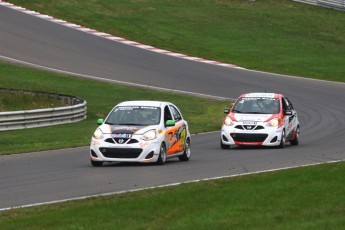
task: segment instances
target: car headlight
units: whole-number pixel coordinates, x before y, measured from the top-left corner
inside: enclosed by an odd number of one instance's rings
[[[156,138],[157,137],[156,132],[156,130],[150,130],[146,132],[142,135],[141,139],[145,140],[146,141],[152,140]]]
[[[227,116],[225,119],[224,123],[227,127],[228,126],[234,125],[234,123],[231,118]]]
[[[102,131],[100,130],[102,129],[97,128],[93,135],[95,137],[93,138],[99,139],[103,139],[104,136]]]
[[[278,118],[274,118],[272,119],[268,122],[268,126],[275,127],[277,127],[279,123],[279,122]]]

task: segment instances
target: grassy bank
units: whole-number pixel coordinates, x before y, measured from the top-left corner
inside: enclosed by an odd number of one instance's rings
[[[145,229],[299,229],[343,229],[345,225],[345,184],[343,177],[345,170],[345,162],[282,171],[188,184],[178,186],[148,190],[74,202],[70,202],[53,205],[7,211],[0,213],[0,229],[7,229]]]
[[[229,1],[207,0],[203,1],[193,0],[144,0],[138,1],[116,0],[103,1],[63,0],[48,1],[44,0],[10,0],[9,2],[49,15],[125,38],[173,51],[239,65],[247,68],[272,72],[345,82],[345,21],[344,12],[294,2],[290,0],[273,0],[257,1],[233,0]]]
[[[50,97],[46,96],[38,95],[34,93],[13,92],[9,93],[10,92],[5,92],[1,93],[0,91],[0,112],[13,111],[24,110],[28,110],[41,109],[61,107],[66,106],[62,101],[57,98]]]
[[[124,86],[89,80],[76,78],[10,65],[0,62],[0,88],[6,88],[21,89],[73,95],[86,100],[88,108],[87,119],[77,123],[40,128],[1,132],[0,145],[0,155],[62,148],[88,145],[92,134],[97,126],[96,123],[97,118],[105,117],[116,104],[125,100],[161,100],[170,101],[176,104],[182,112],[184,117],[189,123],[191,132],[196,133],[208,131],[219,130],[221,124],[224,117],[223,110],[225,107],[229,107],[229,101],[218,101],[178,94],[155,91],[147,89]]]

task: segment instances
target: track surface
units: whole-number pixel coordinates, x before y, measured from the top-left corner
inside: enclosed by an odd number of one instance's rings
[[[199,179],[230,175],[345,159],[345,84],[325,82],[211,65],[176,58],[125,45],[53,23],[0,6],[0,55],[56,69],[103,78],[224,97],[235,98],[244,92],[263,91],[272,91],[286,94],[297,109],[301,125],[301,142],[299,146],[288,146],[284,149],[263,149],[241,148],[224,151],[219,148],[219,132],[192,136],[192,158],[188,163],[170,159],[165,166],[160,167],[149,165],[115,164],[100,168],[92,168],[89,162],[88,147],[6,156],[0,156],[0,209],[10,207],[104,193],[129,190]]]

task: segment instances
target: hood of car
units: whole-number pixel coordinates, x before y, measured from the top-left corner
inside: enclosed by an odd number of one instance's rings
[[[102,131],[103,133],[112,134],[142,134],[149,130],[158,128],[157,127],[157,125],[144,126],[140,126],[132,125],[134,126],[128,125],[112,125],[104,124],[99,127]]]
[[[240,122],[247,121],[263,122],[270,118],[273,115],[271,114],[244,114],[234,113],[234,116],[236,120]]]

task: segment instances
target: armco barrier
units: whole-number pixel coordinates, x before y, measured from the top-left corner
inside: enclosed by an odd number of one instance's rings
[[[47,93],[42,92],[28,91],[8,89],[4,89],[0,88],[0,93],[7,92],[18,92],[26,94],[33,94],[50,97],[57,98],[65,104],[67,104],[67,106],[55,108],[41,109],[20,111],[6,112],[0,112],[0,131],[3,131],[19,129],[39,127],[62,124],[75,122],[80,121],[86,118],[87,108],[85,100],[72,96],[59,94]]]
[[[345,0],[295,0],[293,1],[299,2],[311,4],[319,6],[331,8],[339,10],[345,10]]]

